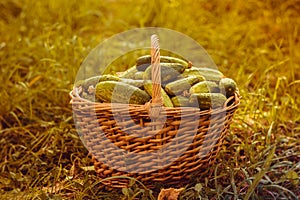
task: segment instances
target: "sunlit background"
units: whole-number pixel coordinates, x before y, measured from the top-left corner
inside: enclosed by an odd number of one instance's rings
[[[105,39],[115,34],[135,28],[151,26],[169,28],[183,33],[193,38],[207,50],[219,68],[225,75],[234,79],[238,84],[242,98],[241,106],[235,116],[230,133],[215,165],[215,173],[209,177],[195,178],[181,194],[181,199],[191,199],[199,197],[210,199],[218,198],[243,199],[247,198],[260,199],[264,195],[270,199],[295,199],[299,195],[300,147],[300,97],[300,65],[300,0],[274,0],[260,1],[256,0],[194,1],[190,0],[182,1],[171,0],[161,1],[106,0],[102,1],[82,0],[45,0],[41,1],[23,0],[0,0],[0,187],[1,199],[23,198],[28,199],[111,199],[132,198],[135,194],[138,198],[150,199],[160,191],[158,185],[151,195],[138,184],[132,186],[129,193],[117,189],[109,190],[99,187],[97,176],[93,170],[91,159],[80,140],[74,127],[69,93],[73,86],[76,74],[83,60],[95,46]],[[272,157],[268,157],[275,144],[276,148]],[[201,190],[195,188],[197,184],[202,186]]]

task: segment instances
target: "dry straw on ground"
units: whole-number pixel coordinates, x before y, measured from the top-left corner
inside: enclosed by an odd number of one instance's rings
[[[209,1],[124,1],[94,1],[60,0],[56,1],[2,0],[0,4],[0,89],[0,187],[1,199],[156,199],[163,185],[157,185],[152,189],[147,188],[140,182],[128,177],[123,177],[131,180],[129,188],[123,190],[117,189],[103,188],[92,167],[92,160],[79,138],[74,126],[71,108],[69,104],[69,93],[72,88],[75,76],[80,64],[92,48],[109,36],[135,27],[156,26],[169,28],[182,32],[198,41],[209,53],[224,74],[235,79],[239,86],[242,99],[240,108],[235,116],[233,124],[215,164],[211,166],[214,174],[204,177],[194,177],[179,195],[178,199],[299,199],[300,149],[300,109],[299,87],[300,81],[300,45],[299,40],[300,14],[300,0],[277,1],[273,0],[261,1],[250,0],[246,2],[241,0]],[[126,68],[125,63],[115,63],[114,69]]]

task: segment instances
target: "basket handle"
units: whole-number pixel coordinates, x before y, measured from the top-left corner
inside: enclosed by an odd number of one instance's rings
[[[151,63],[152,69],[151,73],[152,81],[152,100],[150,108],[150,116],[155,118],[159,116],[162,108],[162,104],[161,89],[161,75],[160,56],[159,37],[155,34],[154,33],[151,37]]]

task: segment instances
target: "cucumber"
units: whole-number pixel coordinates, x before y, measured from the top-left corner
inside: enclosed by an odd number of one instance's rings
[[[203,67],[198,67],[200,68],[195,68],[204,73],[214,74],[215,75],[224,76],[223,73],[216,69]]]
[[[143,78],[143,76],[144,72],[140,71],[139,71],[135,73],[134,79],[137,80],[142,80]]]
[[[79,87],[83,85],[85,81],[86,80],[78,80],[74,85],[74,87]]]
[[[113,81],[122,82],[135,86],[139,88],[143,88],[144,82],[143,80],[135,80],[126,78],[122,78],[112,75],[98,75],[100,76],[95,76],[87,79],[83,81],[83,82],[79,84],[83,87],[84,91],[87,91],[90,86],[91,86],[95,87],[98,82],[109,81]]]
[[[219,83],[219,87],[222,94],[226,95],[227,99],[228,98],[232,96],[234,96],[235,93],[237,89],[237,85],[235,81],[233,79],[229,78],[222,78]]]
[[[133,66],[127,69],[127,70],[123,72],[119,72],[120,75],[118,76],[121,78],[126,78],[135,79],[136,73],[137,71],[136,66]]]
[[[223,73],[215,69],[207,68],[203,68],[191,67],[190,69],[186,69],[182,74],[185,78],[186,77],[193,75],[203,76],[206,80],[211,81],[218,82],[224,77]]]
[[[120,81],[120,78],[116,76],[112,75],[97,75],[99,76],[95,76],[91,77],[79,82],[77,82],[76,86],[83,86],[81,87],[85,90],[83,91],[87,91],[90,86],[91,86],[95,87],[98,82],[110,80],[115,81]]]
[[[163,105],[166,107],[173,107],[173,104],[170,98],[163,88],[161,88],[161,94],[163,102]],[[146,81],[144,84],[144,88],[147,93],[151,96],[152,96],[152,92],[153,88],[152,81]]]
[[[95,96],[100,102],[113,103],[119,103],[140,104],[144,104],[149,101],[150,101],[151,97],[144,91],[140,89],[137,87],[130,85],[126,83],[113,81],[102,81],[104,82],[99,82],[96,86]]]
[[[93,94],[89,94],[85,92],[84,91],[81,95],[81,97],[85,99],[90,101],[95,102],[95,95]]]
[[[140,79],[141,80],[137,80],[128,78],[122,78],[112,75],[102,75],[101,77],[100,75],[99,82],[106,81],[116,81],[126,83],[137,87],[141,89],[143,88],[144,84],[144,80]]]
[[[95,76],[88,78],[87,79],[78,81],[75,85],[77,87],[81,86],[85,92],[86,91],[87,91],[90,86],[94,86],[95,88],[95,86],[99,81],[100,77],[101,79],[101,74],[100,76]]]
[[[204,81],[200,82],[194,85],[189,89],[189,93],[193,94],[194,93],[218,93],[219,91],[219,87],[215,82],[209,81]]]
[[[149,64],[150,66],[151,62],[151,55],[143,55],[145,56],[138,57],[136,61],[136,66],[144,65],[145,64]]]
[[[189,76],[189,77],[177,80],[169,83],[165,86],[165,90],[169,95],[173,95],[182,94],[184,90],[185,91],[188,90],[192,87],[191,86],[199,82],[200,81],[198,77],[196,76]]]
[[[189,107],[190,105],[189,98],[179,95],[177,96],[175,96],[171,98],[172,104],[173,102],[174,107]]]
[[[128,84],[139,88],[142,89],[144,88],[144,82],[146,81],[142,80],[135,80],[131,79],[121,78],[120,80],[121,82],[126,83]]]
[[[206,109],[223,107],[227,99],[223,94],[219,93],[194,93],[196,94],[191,94],[189,101],[190,104],[195,107],[199,107],[201,109]]]
[[[167,83],[172,81],[178,78],[178,77],[185,69],[185,67],[180,64],[174,63],[161,63],[161,83],[163,84],[167,84]],[[143,75],[143,79],[146,80],[152,80],[151,77],[152,69],[152,65],[145,70],[145,71]]]
[[[120,81],[121,80],[120,77],[108,74],[103,75],[99,76],[98,82],[107,81]]]
[[[185,60],[179,58],[168,56],[160,56],[160,62],[163,63],[177,63],[182,65],[186,68],[189,68],[191,66],[189,62]],[[136,65],[138,70],[142,71],[146,70],[146,69],[150,64],[151,66],[151,56],[149,55],[139,57],[136,61]]]
[[[146,70],[151,64],[152,63],[146,63],[144,64],[136,65],[136,67],[138,71],[142,71],[142,72]]]

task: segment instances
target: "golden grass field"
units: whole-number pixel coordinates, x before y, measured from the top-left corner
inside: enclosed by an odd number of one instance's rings
[[[214,172],[211,176],[193,179],[180,194],[179,199],[262,199],[300,199],[300,193],[300,20],[300,0],[268,0],[264,1],[252,0],[196,1],[188,0],[184,1],[108,0],[99,1],[85,0],[43,0],[38,1],[22,0],[0,0],[0,165],[0,199],[79,199],[156,199],[162,186],[156,186],[151,190],[136,182],[128,189],[113,189],[103,188],[92,167],[93,163],[81,141],[74,126],[69,94],[81,63],[93,48],[107,38],[123,31],[141,27],[164,27],[184,33],[194,39],[206,49],[222,72],[236,81],[242,97],[241,104],[235,115],[231,130],[215,164],[211,166]]]

